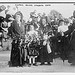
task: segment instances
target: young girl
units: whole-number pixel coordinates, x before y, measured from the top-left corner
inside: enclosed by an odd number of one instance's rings
[[[29,41],[28,46],[28,57],[29,61],[29,65],[30,67],[32,63],[34,65],[37,66],[37,64],[35,60],[37,58],[38,54],[37,48],[38,44],[37,41],[38,35],[37,31],[34,30],[34,26],[32,24],[30,27],[30,31],[27,33],[29,36],[30,43]]]

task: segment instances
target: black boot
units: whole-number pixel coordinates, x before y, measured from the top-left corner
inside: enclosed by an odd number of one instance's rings
[[[29,64],[28,67],[31,67],[31,64]]]
[[[35,66],[38,66],[37,63],[32,64]]]
[[[40,64],[40,65],[44,65],[44,62]]]
[[[48,65],[52,65],[50,64],[52,63],[48,62],[47,61]]]

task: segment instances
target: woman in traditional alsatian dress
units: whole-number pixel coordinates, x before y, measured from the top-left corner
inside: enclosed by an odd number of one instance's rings
[[[42,39],[43,38],[43,40],[41,42],[40,56],[41,65],[44,65],[46,61],[48,65],[51,65],[50,61],[51,62],[53,62],[53,55],[51,54],[53,54],[51,49],[50,42],[50,38],[48,34],[48,33],[51,29],[50,25],[47,23],[47,19],[48,18],[44,17],[41,19],[41,23],[40,26],[41,24],[40,29],[43,35]]]

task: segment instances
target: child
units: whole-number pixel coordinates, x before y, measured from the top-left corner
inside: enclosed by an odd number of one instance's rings
[[[34,66],[37,66],[36,59],[39,54],[37,50],[38,44],[36,40],[34,40],[29,44],[28,49],[28,55],[29,63],[29,67],[30,67],[32,63]]]

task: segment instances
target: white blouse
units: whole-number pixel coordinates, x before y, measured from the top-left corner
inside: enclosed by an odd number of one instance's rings
[[[58,27],[58,32],[66,32],[68,29],[68,25],[63,25]]]

